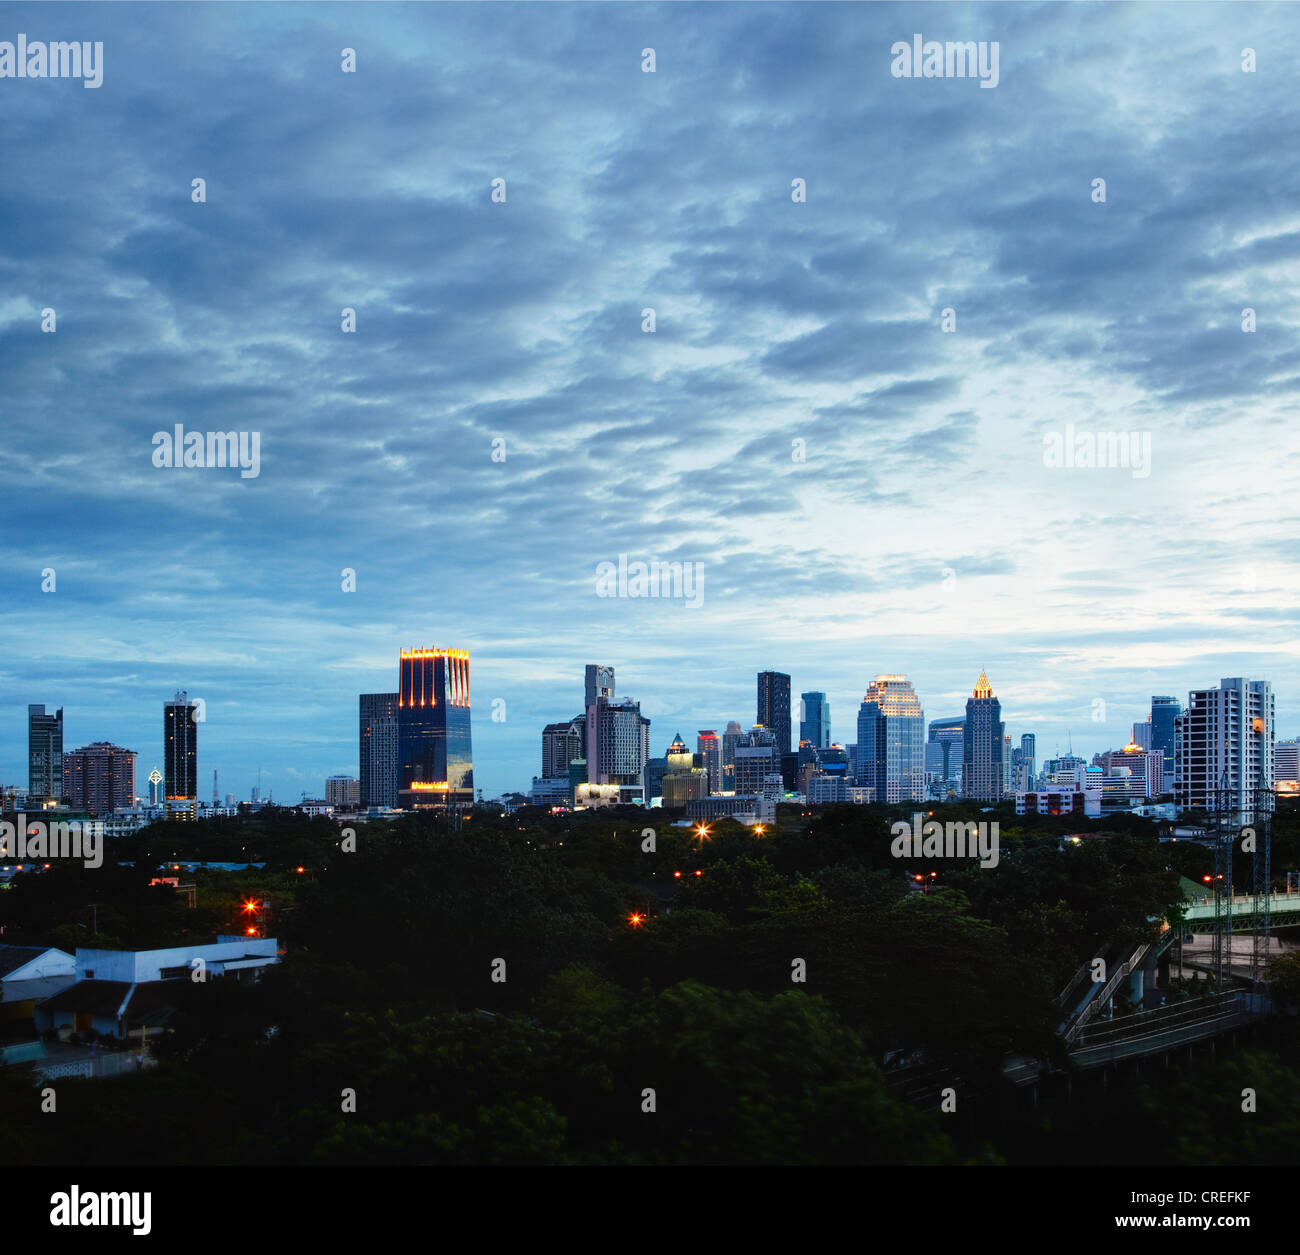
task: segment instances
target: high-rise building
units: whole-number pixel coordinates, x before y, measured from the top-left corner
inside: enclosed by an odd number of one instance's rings
[[[1033,789],[1035,777],[1036,745],[1036,738],[1034,734],[1023,734],[1021,738],[1021,774],[1025,782],[1023,785],[1017,785],[1017,790],[1028,791]]]
[[[28,746],[29,750],[28,805],[35,806],[48,802],[57,803],[63,798],[63,709],[47,715],[43,704],[28,705]]]
[[[359,695],[359,806],[396,808],[398,804],[399,764],[398,692]]]
[[[962,797],[976,800],[998,801],[1004,793],[1003,763],[1005,750],[1004,729],[1000,714],[1000,703],[994,694],[986,674],[982,671],[971,698],[967,700],[963,732],[963,774]]]
[[[778,756],[791,753],[790,675],[765,670],[757,675],[757,715],[756,722],[768,728],[774,733]]]
[[[187,691],[177,691],[172,701],[164,703],[164,801],[197,802],[197,737],[198,723],[195,717],[198,709],[197,703],[189,701]]]
[[[399,658],[398,722],[399,728],[398,772],[398,802],[403,809],[467,806],[474,802],[471,732],[471,713],[468,651],[451,648],[401,650]]]
[[[1153,727],[1148,715],[1148,719],[1132,724],[1131,743],[1136,745],[1140,748],[1148,750],[1152,749],[1152,741]]]
[[[615,699],[615,668],[589,663],[586,668],[586,742],[587,782],[592,785],[618,786],[620,802],[648,804],[649,719],[641,714],[639,704],[627,698]]]
[[[779,773],[780,758],[777,751],[776,734],[763,724],[756,724],[736,745],[734,751],[734,787],[737,794],[761,794],[767,776]]]
[[[1273,789],[1274,699],[1270,682],[1233,677],[1221,679],[1219,688],[1191,691],[1186,710],[1179,716],[1177,733],[1180,746],[1179,801],[1188,806],[1226,812],[1230,823],[1252,823],[1260,793]]]
[[[815,749],[826,748],[831,742],[830,706],[825,693],[818,691],[801,693],[802,713],[800,724],[800,742],[808,741]]]
[[[325,801],[327,805],[341,811],[349,812],[357,810],[360,799],[360,782],[355,778],[344,775],[328,777],[325,783]]]
[[[960,794],[961,789],[964,717],[931,720],[929,724],[929,738],[926,750],[926,769],[938,786],[934,794],[939,798]]]
[[[722,758],[722,743],[716,732],[711,730],[699,730],[697,737],[697,750],[702,757],[707,779],[708,792],[720,792],[723,787]]]
[[[567,778],[570,761],[585,758],[585,715],[566,721],[547,725],[542,732],[542,778]]]
[[[740,724],[735,720],[730,720],[726,725],[722,739],[722,762],[723,782],[722,787],[724,791],[733,791],[735,787],[734,782],[734,752],[737,745],[743,738],[744,734]]]
[[[876,801],[888,804],[912,800],[925,800],[925,772],[924,759],[925,727],[922,705],[910,682],[903,675],[879,675],[868,688],[858,713],[857,784],[873,788]]]
[[[63,754],[63,795],[70,806],[94,817],[109,815],[115,810],[134,806],[136,757],[134,752],[107,742],[97,742]]]
[[[1177,721],[1181,713],[1181,704],[1172,696],[1153,696],[1150,716],[1151,728],[1151,749],[1162,751],[1164,756],[1164,781],[1166,791],[1173,791],[1176,786],[1181,757],[1177,741],[1178,729]]]
[[[1293,739],[1274,743],[1274,782],[1300,782],[1300,740]]]

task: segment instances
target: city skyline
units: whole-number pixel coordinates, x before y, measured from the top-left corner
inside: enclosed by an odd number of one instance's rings
[[[0,773],[22,780],[25,705],[67,710],[69,745],[108,739],[161,766],[156,705],[180,688],[205,701],[199,795],[217,766],[224,790],[317,795],[329,774],[355,771],[356,695],[389,690],[392,654],[413,639],[458,640],[474,651],[476,783],[488,796],[528,785],[541,727],[574,714],[575,677],[592,657],[611,660],[658,730],[750,726],[757,671],[790,673],[793,691],[825,691],[843,742],[874,675],[908,674],[929,717],[958,716],[980,667],[997,677],[1007,730],[1086,755],[1116,747],[1155,694],[1179,695],[1238,674],[1272,680],[1280,730],[1300,729],[1300,587],[1293,575],[1299,511],[1286,472],[1300,447],[1291,320],[1300,172],[1242,137],[1300,131],[1288,9],[1250,6],[1108,6],[519,6],[507,30],[490,7],[159,7],[143,25],[124,7],[9,7],[14,29],[41,40],[66,20],[104,43],[102,85],[6,80],[7,160],[20,171],[0,209],[0,365],[6,380],[6,535],[6,659],[0,669]],[[999,84],[894,77],[891,48],[939,16],[944,39],[999,43]],[[154,436],[176,428],[258,434],[258,472],[155,462]],[[693,564],[690,594],[648,597],[597,583],[622,561]],[[1084,466],[1075,446],[1133,434],[1144,464]]]
[[[523,765],[517,775],[511,774],[512,769],[486,756],[480,747],[485,739],[491,744],[489,729],[493,727],[490,704],[478,698],[471,707],[471,736],[475,746],[474,777],[485,798],[512,792],[527,793],[533,778],[539,776],[538,748],[542,734],[548,724],[572,722],[568,719],[549,719],[525,730],[526,749],[519,760]],[[1056,722],[1047,714],[1022,717],[1019,721],[1004,712],[1002,721],[1018,746],[1022,735],[1034,735],[1039,762],[1071,752],[1089,762],[1095,755],[1123,748],[1131,742],[1131,725],[1147,717],[1127,719],[1116,716],[1108,702],[1105,722],[1093,722],[1090,712],[1086,722],[1090,735],[1063,736],[1060,743],[1045,743],[1039,727]],[[301,795],[323,798],[325,781],[331,776],[344,775],[362,779],[357,733],[357,704],[360,697],[388,695],[353,693],[348,701],[350,722],[346,732],[340,732],[338,739],[350,747],[333,767],[313,779],[306,771],[293,773],[289,778],[304,781],[302,786],[280,791],[280,801],[290,805]],[[63,709],[65,752],[98,741],[114,742],[135,754],[139,762],[138,794],[147,801],[147,788],[140,783],[152,766],[164,764],[161,740],[156,753],[116,734],[112,729],[93,737],[76,730],[77,709],[64,702],[52,702],[47,699],[43,704],[47,710]],[[220,790],[223,797],[228,791],[243,801],[258,781],[258,770],[254,768],[250,781],[243,782],[228,775],[221,763],[208,758],[210,742],[209,725],[206,718],[201,725],[198,770],[199,784],[216,766],[220,773]],[[648,708],[641,701],[642,713],[650,719],[650,756],[655,757],[671,742],[674,733],[665,732],[662,738],[656,728],[672,722],[672,717]],[[43,703],[25,703],[22,707],[24,762],[8,768],[0,779],[0,785],[7,787],[16,784],[26,787],[26,734],[28,706]],[[962,714],[939,713],[939,708],[930,704],[925,689],[918,686],[916,691],[923,710],[926,732],[933,721],[963,718]],[[1300,728],[1286,723],[1279,714],[1274,727],[1276,743],[1300,736]],[[275,769],[263,763],[261,770],[263,798],[276,790]],[[1191,692],[1217,687],[1223,677],[1205,680],[1182,693],[1171,694],[1184,705]],[[494,779],[510,777],[501,788],[492,788],[482,783],[484,776]],[[574,691],[581,694],[583,670],[588,664],[582,664],[577,670]],[[1286,704],[1274,685],[1273,691],[1278,710],[1285,709]],[[847,746],[857,742],[839,734],[833,743]],[[738,720],[746,734],[755,722],[747,717]],[[855,721],[866,689],[853,703]],[[715,720],[713,726],[721,729],[732,716]],[[962,693],[960,707],[971,696],[968,686]],[[1161,694],[1152,694],[1147,700],[1146,713],[1150,713],[1152,700]],[[751,704],[755,672],[750,674],[749,691]],[[160,699],[159,705],[169,705],[173,698]],[[917,684],[912,675],[901,672],[912,684]],[[797,709],[792,712],[792,723],[798,724]],[[201,801],[207,798],[200,786],[197,791]],[[613,668],[620,673],[620,689],[622,670],[616,662]],[[683,726],[690,721],[683,715],[680,720]],[[999,686],[998,697],[1002,699],[1005,691]],[[475,660],[476,675],[482,673]],[[581,705],[581,696],[574,700]]]

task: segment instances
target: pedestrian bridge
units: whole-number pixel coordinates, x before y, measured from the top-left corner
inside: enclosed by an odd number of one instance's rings
[[[1286,892],[1275,892],[1270,895],[1268,902],[1270,917],[1278,920],[1279,925],[1300,924],[1300,889]],[[1231,914],[1234,928],[1240,924],[1252,923],[1256,916],[1261,910],[1262,900],[1252,895],[1234,895],[1230,900]],[[1188,924],[1214,922],[1215,916],[1214,897],[1208,896],[1186,907],[1185,919]]]

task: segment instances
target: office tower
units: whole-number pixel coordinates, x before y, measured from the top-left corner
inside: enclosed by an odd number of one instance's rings
[[[1186,806],[1227,812],[1229,823],[1253,823],[1258,792],[1273,789],[1274,699],[1270,682],[1233,677],[1221,679],[1219,688],[1191,691],[1186,710],[1179,716],[1177,732],[1180,748],[1179,799]]]
[[[1151,749],[1164,751],[1164,778],[1166,791],[1174,791],[1181,760],[1177,741],[1177,722],[1181,712],[1181,706],[1178,700],[1170,696],[1153,696],[1150,718],[1152,730]]]
[[[542,731],[542,779],[567,778],[570,761],[584,757],[585,716],[547,725]]]
[[[190,701],[186,691],[177,691],[172,701],[164,703],[164,801],[182,801],[197,802],[197,736],[198,724],[194,717],[197,704]]]
[[[824,692],[815,691],[801,694],[802,712],[800,723],[800,742],[807,741],[815,748],[824,748],[830,745],[831,732],[829,703]]]
[[[1149,750],[1153,748],[1152,743],[1153,726],[1148,715],[1148,719],[1132,724],[1131,743],[1136,745],[1143,749]]]
[[[585,741],[587,782],[593,785],[619,785],[619,801],[627,803],[648,804],[649,719],[641,714],[639,704],[627,698],[615,699],[614,668],[590,663],[586,668],[585,695],[587,700]]]
[[[1021,738],[1021,765],[1022,773],[1025,783],[1021,787],[1025,790],[1032,789],[1035,778],[1036,740],[1034,734],[1023,734]]]
[[[585,670],[585,690],[584,711],[594,705],[600,697],[613,701],[615,693],[615,668],[596,664],[587,664]]]
[[[1002,782],[1001,793],[1005,798],[1011,791],[1013,782],[1011,756],[1012,748],[1010,735],[1005,735],[1003,739],[1002,752]]]
[[[1004,788],[1003,775],[1004,732],[1000,714],[1000,703],[993,693],[986,674],[982,671],[971,698],[967,702],[963,733],[963,774],[962,797],[974,800],[997,801],[1002,797]]]
[[[961,792],[964,716],[932,720],[929,724],[929,739],[926,752],[927,771],[936,772],[942,785],[937,795],[941,798]]]
[[[923,709],[911,683],[903,675],[879,675],[868,688],[858,713],[857,784],[875,789],[875,801],[886,803],[914,800],[923,802],[925,794],[924,744],[925,732]]]
[[[43,704],[28,705],[28,742],[29,758],[28,805],[37,806],[47,802],[58,803],[63,795],[63,709],[47,715]]]
[[[722,743],[716,732],[711,730],[699,730],[697,737],[697,749],[703,760],[709,792],[720,792],[723,786],[722,759]]]
[[[327,778],[325,785],[325,802],[330,806],[341,811],[355,811],[359,805],[360,795],[360,782],[355,778],[344,775],[337,775]]]
[[[790,675],[765,670],[757,674],[757,713],[756,722],[770,729],[774,734],[778,755],[791,752]]]
[[[398,727],[398,800],[402,809],[470,806],[474,799],[471,737],[471,714],[468,651],[451,648],[401,650],[399,660]]]
[[[762,792],[766,776],[779,773],[780,760],[774,731],[762,724],[756,724],[736,745],[734,751],[734,789],[737,794],[757,794]]]
[[[1293,739],[1274,743],[1274,782],[1300,782],[1300,740]]]
[[[359,805],[364,808],[375,807],[394,808],[398,806],[399,773],[398,769],[399,745],[398,706],[400,694],[394,692],[359,695]]]
[[[737,720],[731,720],[727,723],[722,739],[722,757],[723,791],[734,791],[734,752],[737,745],[742,739],[744,734],[740,725]]]
[[[162,803],[162,790],[163,778],[161,773],[155,765],[151,770],[147,778],[149,786],[149,804],[155,806]]]
[[[77,810],[83,810],[92,817],[100,817],[134,805],[136,756],[134,752],[107,742],[96,742],[82,748],[66,752],[63,756],[63,793],[68,805]]]

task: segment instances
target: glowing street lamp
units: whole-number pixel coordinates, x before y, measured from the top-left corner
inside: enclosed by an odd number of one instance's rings
[[[634,929],[640,927],[644,921],[645,917],[642,913],[634,912],[628,917],[628,922]]]

